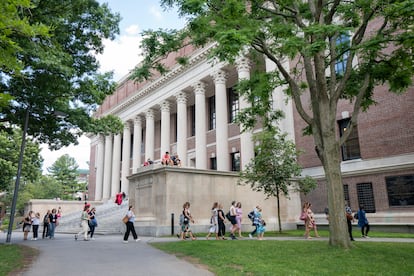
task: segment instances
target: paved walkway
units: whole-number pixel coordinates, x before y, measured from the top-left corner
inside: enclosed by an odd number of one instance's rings
[[[40,250],[40,254],[34,263],[21,275],[33,276],[56,275],[103,275],[107,276],[116,275],[149,275],[153,276],[162,275],[167,275],[171,276],[178,275],[182,276],[191,275],[213,275],[211,272],[156,249],[147,244],[153,242],[162,242],[166,241],[177,242],[178,238],[163,238],[141,237],[141,241],[137,242],[133,241],[131,236],[129,243],[123,244],[121,235],[100,235],[96,236],[96,240],[90,241],[74,241],[74,235],[66,234],[56,234],[56,238],[52,240],[47,239],[34,241],[23,241],[23,236],[22,232],[14,232],[12,236],[12,243],[25,244]],[[414,243],[414,239],[402,239],[374,238],[368,239],[356,238],[356,242],[407,242]],[[302,238],[294,237],[274,238],[270,237],[264,238],[267,240],[305,240]],[[305,242],[310,242],[320,240],[329,240],[326,238],[314,238]],[[3,232],[0,236],[0,242],[4,242],[6,237]],[[229,240],[224,242],[234,242]]]
[[[121,235],[97,235],[95,240],[87,241],[80,240],[74,242],[74,235],[56,233],[54,240],[47,239],[34,241],[23,241],[23,236],[21,232],[14,232],[12,235],[12,243],[17,244],[24,244],[39,249],[40,253],[38,257],[28,270],[20,275],[34,276],[57,275],[64,276],[81,275],[86,276],[91,275],[103,275],[107,276],[118,275],[149,275],[153,276],[162,275],[176,276],[195,275],[213,275],[211,272],[156,249],[147,243],[154,240],[148,237],[141,237],[141,241],[135,242],[130,235],[129,243],[123,244]],[[2,244],[6,238],[4,233],[0,235]]]

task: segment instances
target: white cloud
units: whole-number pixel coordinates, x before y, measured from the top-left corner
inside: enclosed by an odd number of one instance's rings
[[[114,71],[114,80],[117,81],[127,74],[130,71],[139,63],[140,59],[139,55],[140,51],[139,46],[141,38],[139,36],[139,27],[136,25],[131,25],[126,28],[126,35],[122,35],[113,41],[107,40],[104,41],[105,49],[103,54],[97,56],[101,66],[100,67],[102,72],[109,71]]]
[[[150,14],[154,16],[156,20],[162,20],[163,18],[162,12],[158,6],[151,6],[150,11],[149,9]]]
[[[75,158],[80,170],[81,169],[90,169],[88,164],[90,155],[90,140],[87,136],[83,136],[78,139],[79,143],[78,145],[71,145],[67,147],[61,149],[57,151],[50,151],[47,146],[48,145],[42,144],[41,147],[41,154],[44,159],[43,166],[43,173],[47,173],[47,168],[52,166],[55,161],[60,157],[65,154],[67,154],[71,157]]]

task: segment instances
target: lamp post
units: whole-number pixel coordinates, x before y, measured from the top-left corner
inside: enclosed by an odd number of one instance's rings
[[[26,141],[26,136],[28,127],[29,119],[29,107],[26,111],[26,113],[22,138],[19,156],[18,166],[14,192],[12,202],[10,217],[8,228],[7,236],[6,239],[6,243],[11,243],[11,237],[14,221],[14,215],[16,208],[18,193],[20,181],[22,166]]]

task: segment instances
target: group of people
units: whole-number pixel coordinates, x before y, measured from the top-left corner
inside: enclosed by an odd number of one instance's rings
[[[354,240],[352,232],[352,224],[356,218],[359,227],[361,228],[361,234],[362,238],[369,238],[368,233],[370,229],[369,223],[367,218],[366,215],[365,208],[363,204],[360,205],[358,210],[354,215],[350,206],[346,203],[345,204],[345,214],[347,219],[347,223],[349,236],[351,241],[355,241]]]
[[[28,240],[29,233],[31,230],[33,234],[31,240],[37,240],[38,238],[40,225],[43,223],[43,228],[42,239],[47,238],[54,239],[55,229],[59,224],[59,220],[62,215],[62,210],[60,206],[58,209],[47,210],[47,211],[43,218],[43,222],[41,222],[41,216],[39,212],[29,211],[22,221],[24,234],[23,237],[24,240]]]
[[[75,235],[75,240],[76,240],[83,235],[83,240],[85,241],[94,240],[94,235],[95,229],[98,225],[96,217],[96,208],[91,206],[89,203],[85,202],[85,203],[81,216],[81,220],[80,225],[82,229],[79,233]]]
[[[210,226],[208,233],[206,237],[207,241],[213,234],[216,240],[226,240],[225,234],[226,230],[225,224],[226,218],[230,223],[230,239],[237,240],[236,233],[239,238],[243,238],[241,229],[243,213],[241,202],[232,201],[227,215],[223,210],[223,205],[215,201],[211,209]],[[192,241],[196,239],[192,232],[190,225],[194,220],[190,212],[190,203],[186,201],[183,205],[183,210],[180,219],[181,230],[178,236],[181,240],[185,239],[188,234]],[[258,239],[262,241],[265,230],[265,226],[266,224],[262,217],[262,208],[258,205],[253,209],[252,225],[256,228],[248,236],[253,239],[253,235],[257,234]]]
[[[161,162],[162,165],[177,166],[181,166],[181,160],[179,158],[177,153],[174,153],[172,156],[167,150],[164,155]]]

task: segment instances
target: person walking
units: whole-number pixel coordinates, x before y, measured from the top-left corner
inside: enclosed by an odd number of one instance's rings
[[[24,235],[23,239],[26,240],[28,239],[28,234],[30,231],[31,230],[33,211],[29,211],[29,213],[24,217],[23,222],[23,229]]]
[[[220,239],[226,240],[225,235],[225,222],[224,224],[225,219],[225,215],[224,213],[222,204],[220,203],[218,206],[218,235]]]
[[[347,222],[348,231],[349,235],[351,241],[355,241],[354,240],[352,232],[352,223],[354,219],[352,214],[352,210],[348,203],[349,202],[345,202],[345,211]]]
[[[310,235],[310,230],[314,229],[314,233],[315,237],[321,237],[318,235],[316,223],[314,218],[314,214],[312,210],[311,209],[312,204],[309,202],[305,202],[304,206],[303,207],[304,212],[306,212],[305,227],[306,227],[305,234],[305,238],[308,239],[312,239],[312,237]]]
[[[58,221],[57,215],[57,211],[54,207],[49,215],[49,239],[54,239],[54,237],[56,225],[57,219]]]
[[[358,225],[361,229],[362,238],[369,238],[368,233],[370,229],[369,223],[367,217],[366,218],[366,213],[364,207],[365,206],[361,204],[357,213],[358,221]]]
[[[133,211],[133,207],[134,206],[130,205],[126,215],[128,218],[128,220],[126,224],[126,232],[125,232],[123,241],[124,243],[128,243],[128,240],[130,232],[132,233],[133,237],[136,242],[140,241],[140,240],[137,235],[135,230],[134,223],[135,219],[135,215]]]
[[[207,241],[209,239],[210,235],[214,233],[217,241],[218,239],[219,241],[218,232],[218,202],[215,202],[212,207],[211,211],[210,226],[209,232],[207,236],[206,237]]]
[[[262,209],[261,208],[258,204],[254,209],[253,212],[253,226],[256,228],[249,234],[249,238],[252,239],[255,234],[257,233],[260,222],[262,218],[261,217],[261,213]]]
[[[49,211],[48,209],[47,212],[44,217],[43,220],[43,228],[42,239],[47,238],[49,235],[49,226],[50,220],[49,222],[49,217],[51,213],[50,209]]]
[[[238,227],[236,217],[237,213],[236,212],[236,201],[232,201],[231,206],[229,210],[229,220],[231,224],[230,234],[230,238],[233,240],[237,240],[237,239],[234,234],[238,229]]]
[[[89,213],[89,209],[90,205],[86,204],[88,205],[85,205],[81,215],[81,225],[82,229],[79,233],[75,235],[75,241],[79,239],[78,238],[82,233],[84,236],[84,241],[88,241],[89,240],[88,238],[89,220],[90,220]]]
[[[38,236],[38,231],[40,223],[40,213],[37,212],[33,218],[32,219],[32,227],[33,235],[32,240],[37,240]]]
[[[97,226],[96,212],[96,208],[94,206],[89,212],[88,214],[90,219],[89,222],[89,228],[88,235],[90,235],[90,239],[92,240],[96,239],[92,236],[94,236],[95,229]]]
[[[181,227],[181,231],[180,238],[181,240],[185,240],[185,235],[188,233],[192,240],[196,240],[196,239],[193,234],[190,226],[190,222],[194,224],[194,220],[190,212],[190,204],[189,202],[185,202],[183,206],[183,214],[184,218],[183,223]]]
[[[238,236],[239,238],[243,238],[241,231],[241,225],[243,212],[242,210],[242,206],[241,202],[237,202],[236,207],[236,219],[238,230]]]

